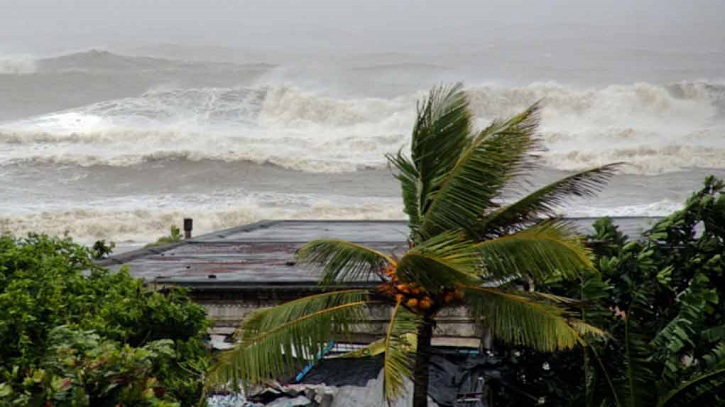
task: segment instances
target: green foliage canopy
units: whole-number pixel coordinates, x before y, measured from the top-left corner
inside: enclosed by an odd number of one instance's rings
[[[587,272],[577,281],[552,281],[538,289],[583,300],[588,306],[577,316],[607,331],[607,336],[591,340],[583,352],[561,352],[554,355],[546,355],[527,349],[506,349],[504,353],[518,353],[519,357],[509,359],[507,380],[519,387],[526,386],[531,393],[542,395],[554,405],[587,407],[712,406],[725,405],[725,324],[725,183],[709,176],[701,189],[692,194],[682,209],[662,219],[646,230],[641,240],[630,240],[607,218],[598,220],[589,241],[596,257],[595,262],[598,272]],[[509,394],[510,402],[526,406],[526,401]],[[541,370],[542,363],[547,363],[551,370]],[[525,384],[519,377],[527,377]]]
[[[164,395],[159,400],[178,401],[185,405],[196,404],[201,396],[203,373],[207,366],[209,355],[203,342],[208,326],[204,309],[192,303],[184,291],[176,289],[160,292],[148,290],[140,280],[134,278],[124,269],[114,272],[100,268],[93,261],[92,251],[67,239],[36,235],[20,238],[5,235],[0,238],[0,344],[0,382],[5,382],[0,397],[5,393],[5,400],[12,400],[29,391],[29,381],[51,385],[53,381],[69,379],[75,383],[82,365],[100,358],[94,366],[106,374],[119,371],[137,372],[140,377],[125,377],[129,390],[108,393],[110,400],[116,400],[122,394],[133,394],[134,383],[153,378]],[[61,355],[69,349],[77,349],[75,369],[66,366],[60,370]],[[91,387],[83,387],[86,401],[102,395]],[[144,369],[131,369],[128,364],[140,363]]]

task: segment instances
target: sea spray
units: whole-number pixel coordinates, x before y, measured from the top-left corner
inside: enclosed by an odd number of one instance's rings
[[[577,202],[561,211],[570,215],[663,215],[676,208],[708,173],[725,174],[725,85],[712,79],[671,82],[671,76],[643,76],[648,82],[601,79],[602,70],[577,73],[593,80],[553,82],[537,82],[497,80],[483,64],[462,76],[462,66],[449,57],[428,61],[405,54],[334,58],[334,62],[316,59],[312,65],[297,60],[268,65],[249,58],[231,64],[122,55],[93,50],[38,59],[12,56],[0,71],[0,87],[13,97],[0,99],[0,229],[20,234],[35,231],[71,235],[89,244],[100,238],[136,245],[155,240],[184,217],[194,217],[197,234],[267,218],[404,219],[399,188],[389,171],[384,154],[407,150],[417,102],[435,83],[450,83],[465,78],[477,129],[494,119],[514,114],[539,100],[542,104],[540,131],[544,150],[530,187],[542,185],[566,172],[616,161],[629,163],[596,200]],[[709,77],[698,71],[680,78]],[[557,78],[544,72],[531,78]]]
[[[35,73],[37,70],[36,60],[32,57],[28,55],[7,55],[0,54],[0,75],[26,75]]]
[[[415,111],[415,101],[423,92],[391,98],[337,98],[293,87],[262,86],[254,88],[211,88],[154,90],[137,97],[101,102],[79,108],[0,125],[0,165],[13,162],[53,162],[61,164],[128,166],[161,159],[244,161],[272,164],[299,171],[318,172],[337,172],[386,167],[384,156],[406,146]],[[663,85],[641,83],[589,89],[577,89],[553,83],[533,84],[522,87],[475,87],[468,90],[477,121],[482,127],[495,117],[506,117],[541,99],[542,107],[540,131],[544,142],[543,164],[554,169],[577,170],[612,161],[625,161],[631,164],[623,169],[629,173],[651,174],[693,168],[725,168],[725,122],[722,111],[725,99],[722,85],[693,82]]]
[[[112,207],[107,208],[50,210],[28,214],[14,214],[10,216],[0,216],[0,232],[11,231],[18,235],[34,232],[56,235],[69,234],[83,243],[89,244],[96,240],[103,239],[124,243],[135,242],[150,242],[167,233],[170,225],[180,225],[182,218],[194,218],[195,234],[202,234],[267,219],[402,219],[404,215],[400,204],[389,199],[381,199],[379,203],[373,202],[344,203],[327,200],[312,202],[307,206],[268,207],[265,201],[251,202],[238,206],[229,207],[222,202],[216,207],[205,206],[170,209],[158,208],[144,209],[145,205],[141,201],[138,208],[116,209]]]

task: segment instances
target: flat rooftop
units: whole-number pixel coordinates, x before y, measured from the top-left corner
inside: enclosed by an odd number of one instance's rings
[[[169,245],[141,249],[113,256],[100,262],[104,266],[117,270],[123,265],[128,266],[132,274],[149,282],[184,286],[201,289],[232,289],[236,287],[250,289],[275,286],[292,288],[317,285],[318,273],[296,264],[294,260],[294,253],[308,241],[321,238],[337,238],[365,244],[383,252],[401,252],[405,249],[407,234],[407,222],[401,221],[349,220],[274,220],[260,222],[210,233]],[[636,238],[657,219],[638,217],[620,217],[612,219],[626,235]],[[591,225],[597,218],[569,218],[584,234],[592,232]],[[358,285],[365,285],[364,280]]]

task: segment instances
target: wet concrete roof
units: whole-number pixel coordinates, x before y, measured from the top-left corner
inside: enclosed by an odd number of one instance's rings
[[[285,286],[289,288],[316,285],[318,274],[314,271],[296,264],[294,260],[295,251],[308,241],[321,238],[337,238],[365,244],[383,252],[398,252],[404,250],[407,234],[407,226],[405,221],[345,220],[314,220],[294,221],[282,220],[278,221],[266,221],[206,234],[174,244],[142,249],[121,254],[102,261],[101,265],[117,269],[126,264],[134,276],[156,283],[178,285],[209,289],[229,289],[235,286],[250,289],[274,286]],[[633,238],[637,238],[641,232],[654,222],[653,218],[623,217],[613,219],[623,232]],[[571,218],[583,233],[589,233],[595,218]]]

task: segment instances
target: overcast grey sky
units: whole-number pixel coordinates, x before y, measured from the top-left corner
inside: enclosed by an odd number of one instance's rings
[[[304,52],[314,50],[358,52],[383,51],[412,51],[416,52],[474,46],[501,39],[553,39],[570,36],[584,42],[625,41],[636,47],[699,47],[705,50],[721,50],[725,41],[725,1],[667,0],[605,1],[561,0],[539,1],[497,0],[394,1],[374,0],[356,1],[324,0],[0,0],[0,52],[50,53],[93,47],[110,47],[165,43],[227,46],[256,49],[283,49]]]

